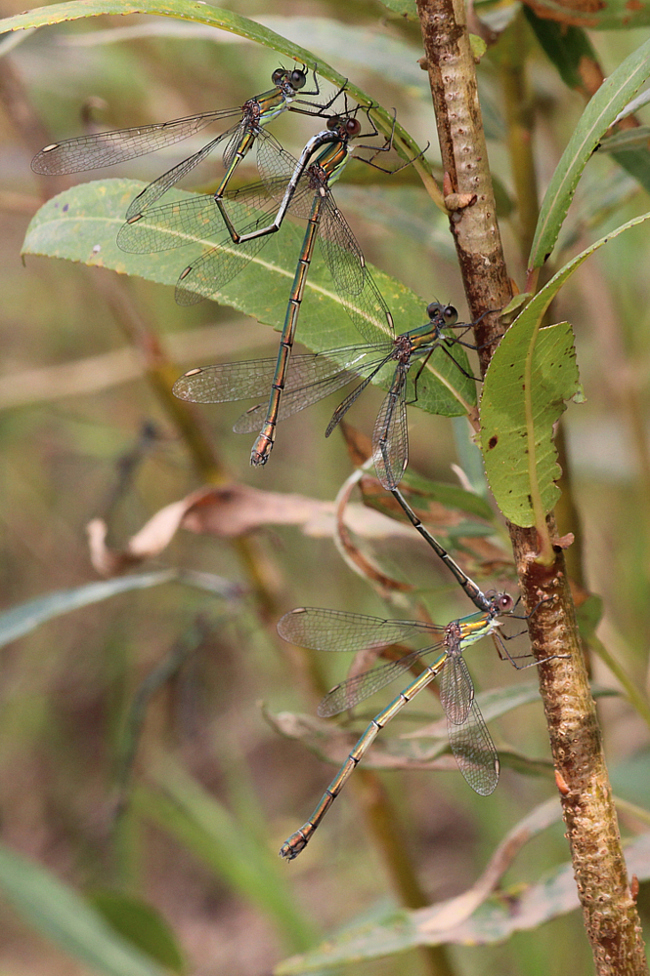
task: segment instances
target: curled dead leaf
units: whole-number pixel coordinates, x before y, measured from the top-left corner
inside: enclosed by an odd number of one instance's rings
[[[200,534],[208,534],[223,538],[233,538],[270,524],[285,524],[304,525],[327,514],[333,515],[333,504],[299,495],[268,492],[235,484],[219,488],[208,487],[200,489],[158,511],[128,542],[124,549],[116,549],[106,546],[107,525],[100,519],[93,519],[87,527],[91,560],[96,572],[106,577],[122,574],[142,562],[157,557],[169,545],[179,528]]]

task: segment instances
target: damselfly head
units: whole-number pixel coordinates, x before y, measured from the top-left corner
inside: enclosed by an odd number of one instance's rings
[[[447,326],[454,325],[458,319],[458,310],[452,305],[445,306],[437,302],[432,302],[427,307],[427,313],[431,321],[437,318],[442,319],[442,325]]]
[[[346,117],[341,115],[330,117],[327,121],[327,128],[331,131],[340,130],[342,136],[346,136],[348,138],[352,138],[360,134],[361,130],[361,125],[357,118],[353,116]]]
[[[307,78],[305,70],[295,69],[291,71],[283,68],[277,68],[272,75],[272,80],[275,85],[279,85],[282,81],[286,82],[296,91],[301,89],[305,86]]]

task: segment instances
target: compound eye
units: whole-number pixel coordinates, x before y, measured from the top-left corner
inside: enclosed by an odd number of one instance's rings
[[[431,302],[427,307],[427,313],[430,319],[433,319],[436,315],[438,313],[442,311],[442,306],[436,302]]]
[[[333,116],[327,119],[327,126],[328,130],[332,131],[337,128],[341,124],[341,120],[339,116]]]
[[[504,593],[499,596],[498,601],[498,607],[501,612],[508,612],[513,609],[514,605],[513,599],[511,595],[506,593]]]
[[[451,324],[455,323],[458,318],[458,313],[456,308],[452,304],[445,307],[443,314],[446,323]]]
[[[346,132],[350,137],[355,136],[359,134],[361,130],[361,126],[360,122],[356,119],[348,119],[345,126]]]
[[[282,68],[278,68],[273,72],[272,77],[272,81],[276,86],[284,79],[286,75],[286,71]]]
[[[304,71],[298,69],[294,69],[291,73],[289,80],[291,85],[294,90],[299,90],[303,88],[306,83],[306,75]]]

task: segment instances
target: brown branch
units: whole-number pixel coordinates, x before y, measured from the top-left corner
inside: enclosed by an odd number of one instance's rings
[[[529,620],[531,641],[539,666],[540,686],[579,897],[599,976],[624,976],[648,973],[636,905],[630,891],[596,713],[580,649],[574,609],[561,550],[557,549],[552,566],[537,564],[538,541],[535,530],[509,526],[523,600],[529,612],[546,599]],[[503,257],[478,102],[475,66],[470,49],[463,4],[458,0],[417,0],[446,178],[450,225],[455,239],[468,302],[474,319],[484,311],[502,307],[510,297],[510,285]],[[488,315],[480,324],[479,344],[498,338],[498,325]],[[551,538],[557,537],[552,514],[547,521]],[[491,350],[483,348],[481,367],[485,370]],[[547,660],[558,653],[563,658]],[[466,205],[457,210],[458,200]]]

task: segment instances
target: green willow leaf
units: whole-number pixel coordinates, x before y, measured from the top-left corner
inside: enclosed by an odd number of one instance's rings
[[[392,12],[406,19],[414,22],[418,22],[418,15],[415,0],[381,0],[382,5]]]
[[[187,262],[211,244],[197,232],[193,237],[183,236],[184,247],[152,254],[127,254],[119,249],[115,240],[129,202],[143,187],[142,183],[125,180],[108,180],[82,184],[51,199],[35,215],[28,228],[22,253],[50,256],[107,268],[162,284],[173,285]],[[304,229],[286,221],[280,233],[274,235],[246,269],[221,290],[209,296],[276,328],[281,328]],[[317,247],[308,278],[298,329],[298,340],[317,352],[358,344],[364,341],[345,311]],[[417,406],[431,413],[453,416],[464,414],[476,399],[475,382],[461,373],[445,353],[440,348],[434,352],[418,382]],[[393,315],[397,332],[403,332],[427,323],[426,302],[393,278],[373,269],[373,276]],[[173,189],[165,196],[170,202],[196,196]],[[455,347],[454,354],[465,370],[470,370],[462,347]],[[385,333],[377,329],[377,341],[385,339]]]
[[[492,534],[495,530],[497,520],[492,506],[480,495],[454,484],[433,481],[411,470],[407,470],[401,485],[402,492],[406,494],[411,504],[417,508],[426,510],[428,503],[432,502],[447,509],[453,509],[486,521]],[[389,506],[391,511],[395,511],[393,506]],[[426,512],[422,517],[426,519]]]
[[[617,132],[613,135],[605,138],[600,142],[598,152],[622,152],[642,148],[647,148],[650,138],[650,125],[642,125],[632,129],[628,129]]]
[[[121,937],[85,899],[41,866],[4,846],[0,846],[0,891],[26,922],[65,951],[92,969],[110,976],[164,976],[168,972]]]
[[[584,77],[592,68],[599,72],[598,56],[585,31],[579,28],[536,16],[529,7],[524,6],[524,14],[546,54],[557,69],[565,84],[579,91],[584,91]],[[641,132],[641,129],[623,131],[608,139],[602,140],[598,146],[599,153],[604,151],[606,142],[612,143],[621,140],[625,152],[617,152],[618,146],[613,144],[610,150],[619,165],[633,176],[650,193],[650,154],[647,150],[647,139],[637,135],[638,141],[635,146],[630,137]],[[628,104],[629,111],[634,111]]]
[[[650,74],[650,40],[625,59],[600,87],[588,104],[575,129],[549,184],[541,209],[528,263],[530,269],[541,267],[552,251],[582,173],[589,159],[606,131]]]
[[[0,20],[0,34],[4,32],[41,27],[91,17],[105,15],[124,16],[130,14],[144,14],[176,18],[228,31],[255,42],[305,65],[338,87],[344,84],[351,97],[364,107],[373,107],[373,117],[379,128],[386,134],[395,131],[394,147],[408,160],[420,152],[414,141],[398,122],[395,126],[392,113],[379,105],[368,95],[320,58],[316,59],[310,51],[284,38],[269,28],[231,11],[201,2],[189,3],[185,0],[100,0],[68,0],[68,2],[53,4]],[[430,173],[430,166],[420,159],[415,167]]]
[[[538,17],[529,6],[524,5],[523,13],[537,40],[567,86],[573,89],[582,90],[584,83],[580,70],[585,61],[597,63],[597,55],[586,33],[579,28],[560,24],[553,20]]]
[[[240,589],[234,584],[213,574],[185,570],[168,569],[156,572],[136,574],[89,583],[78,587],[56,591],[33,599],[0,613],[0,648],[27,634],[49,620],[80,608],[132,590],[148,588],[171,582],[178,582],[226,598],[234,598],[240,595]]]
[[[519,526],[537,525],[542,532],[544,519],[558,497],[558,489],[553,483],[559,471],[555,450],[552,445],[552,426],[564,408],[563,401],[580,394],[570,329],[566,324],[541,329],[542,319],[550,303],[561,287],[590,254],[625,231],[648,220],[650,212],[627,222],[591,245],[574,258],[547,283],[520,314],[502,339],[486,374],[480,406],[481,428],[481,443],[488,480],[498,506],[506,517]]]

